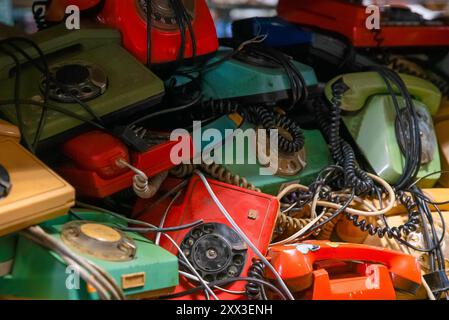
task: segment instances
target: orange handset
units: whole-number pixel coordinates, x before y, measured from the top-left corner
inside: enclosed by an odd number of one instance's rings
[[[306,296],[315,300],[345,300],[349,299],[360,300],[388,300],[396,298],[395,289],[413,294],[418,290],[421,284],[421,272],[417,259],[412,256],[395,251],[366,245],[343,243],[336,243],[324,241],[307,241],[297,244],[272,246],[267,255],[271,263],[286,283],[292,292],[297,293],[312,288]],[[274,280],[274,275],[266,269],[266,277]],[[347,262],[354,262],[349,270]]]

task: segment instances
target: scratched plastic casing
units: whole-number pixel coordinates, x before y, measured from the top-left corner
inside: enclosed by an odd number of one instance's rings
[[[208,180],[213,191],[234,220],[258,249],[265,255],[274,228],[279,206],[279,202],[275,197],[261,193],[251,191],[213,180]],[[231,226],[213,201],[199,177],[193,176],[184,195],[180,197],[172,207],[165,221],[164,227],[177,226],[203,219],[205,223],[220,223]],[[158,226],[167,204],[161,204],[144,213],[139,219],[154,224]],[[241,276],[246,276],[247,270],[251,264],[251,260],[256,255],[248,248],[246,261]],[[180,276],[180,284],[174,292],[180,292],[195,287]],[[169,233],[179,245],[189,230]],[[166,238],[162,237],[160,245],[176,255],[176,249]],[[239,299],[239,296],[222,292],[217,294],[220,299],[229,300]],[[232,290],[244,290],[245,283],[237,282],[225,288]],[[140,200],[135,208],[136,212],[142,209],[149,201]],[[204,299],[204,295],[200,293],[183,297],[189,299]]]

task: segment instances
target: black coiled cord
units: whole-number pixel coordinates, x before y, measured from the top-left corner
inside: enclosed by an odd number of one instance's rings
[[[389,238],[401,239],[403,235],[404,236],[408,236],[412,232],[417,231],[420,220],[420,215],[417,204],[412,197],[403,192],[398,192],[397,196],[399,200],[404,206],[408,213],[408,220],[403,224],[399,226],[392,227],[386,226],[384,227],[376,226],[365,219],[359,221],[359,215],[352,215],[345,211],[345,216],[348,220],[352,222],[354,226],[358,228],[364,232],[368,232],[371,236],[375,235],[382,239],[385,235]]]
[[[286,153],[293,153],[298,152],[304,147],[305,141],[303,131],[297,123],[284,115],[275,112],[266,107],[243,107],[236,102],[229,100],[216,100],[211,99],[202,101],[200,109],[201,115],[195,114],[194,116],[201,119],[219,115],[237,113],[241,114],[245,121],[259,125],[261,125],[265,130],[276,129],[281,129],[288,133],[291,137],[284,137],[283,135],[279,135],[278,139],[279,149]]]
[[[275,114],[275,127],[283,129],[291,135],[291,140],[280,135],[279,138],[279,149],[287,153],[293,153],[298,152],[304,147],[305,141],[304,135],[302,130],[297,123],[281,114]]]
[[[356,157],[354,151],[350,145],[346,141],[342,141],[342,150],[344,159],[343,164],[345,171],[345,186],[353,187],[358,194],[366,193],[367,192],[372,191],[375,187],[374,183],[367,173],[358,166],[356,161]]]
[[[305,141],[303,131],[297,123],[284,115],[275,112],[265,107],[250,107],[243,115],[246,121],[261,125],[265,130],[276,129],[281,129],[287,132],[291,137],[285,137],[281,134],[279,135],[278,140],[279,149],[286,153],[292,153],[299,152],[304,147]]]
[[[318,121],[329,142],[329,147],[332,156],[335,162],[344,168],[344,181],[340,183],[341,187],[345,187],[354,188],[356,194],[359,195],[375,190],[376,187],[374,183],[367,173],[358,167],[356,160],[355,153],[351,146],[340,136],[340,128],[341,112],[340,108],[343,93],[346,91],[346,86],[341,82],[337,82],[332,86],[333,94],[330,105],[330,108],[325,108],[325,104],[319,98],[316,102],[318,103],[317,110]]]
[[[253,281],[248,281],[245,287],[245,293],[249,300],[267,300],[264,290],[262,285]],[[265,265],[261,260],[257,259],[253,259],[252,264],[248,270],[248,277],[257,279],[264,280],[264,275],[263,277]]]
[[[207,118],[211,116],[223,115],[227,114],[238,113],[242,110],[239,104],[233,101],[226,99],[215,100],[213,99],[209,99],[201,101],[201,106],[200,110],[201,114],[197,115],[199,119],[203,119]]]

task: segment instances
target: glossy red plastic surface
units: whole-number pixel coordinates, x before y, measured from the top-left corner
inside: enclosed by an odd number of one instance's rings
[[[107,0],[102,11],[98,17],[99,21],[118,28],[122,33],[124,46],[143,63],[147,63],[147,32],[146,19],[145,15],[141,9],[138,0]],[[218,48],[218,41],[215,26],[205,0],[194,0],[194,8],[192,25],[196,43],[196,55],[199,56],[215,52]],[[158,64],[176,61],[181,44],[181,34],[178,28],[171,30],[164,30],[152,24],[151,33],[151,64]],[[186,33],[184,58],[188,58],[192,57],[192,46],[190,33],[187,29]]]
[[[278,200],[272,196],[240,188],[213,180],[208,180],[213,191],[234,220],[263,254],[267,251],[278,212],[279,204]],[[203,219],[205,223],[215,222],[231,226],[213,201],[199,177],[193,176],[184,194],[180,196],[171,209],[167,216],[164,227],[178,226]],[[152,208],[138,218],[155,225],[160,225],[161,218],[168,204],[164,203]],[[180,284],[174,292],[180,292],[195,287],[184,278],[180,276]],[[176,255],[177,249],[162,235],[160,245]],[[248,248],[246,262],[241,276],[245,276],[255,254]],[[179,245],[189,230],[169,233]],[[223,300],[241,299],[242,296],[219,292],[218,297]],[[244,290],[245,282],[237,282],[225,288],[231,290]],[[138,212],[152,201],[139,200],[134,211]],[[184,299],[204,299],[204,293],[185,296]],[[154,239],[154,234],[148,234],[149,239]]]
[[[346,37],[355,47],[378,47],[378,42],[375,38],[375,33],[366,27],[366,21],[369,16],[366,12],[366,7],[362,5],[350,3],[348,1],[336,0],[303,0],[299,1],[291,0],[280,0],[278,6],[278,13],[280,17],[290,22],[314,27],[338,33]],[[414,47],[425,46],[449,46],[449,25],[439,25],[437,26],[381,26],[379,36],[382,40],[381,45],[385,47],[397,47],[410,46]]]
[[[139,152],[129,151],[125,145],[118,139],[100,131],[93,131],[81,135],[65,143],[62,148],[63,153],[72,161],[57,168],[57,171],[70,183],[75,187],[78,196],[93,198],[104,198],[132,186],[133,177],[135,173],[128,169],[117,165],[117,160],[122,159],[129,162],[134,166],[144,172],[147,176],[151,177],[176,166],[172,161],[170,156],[172,149],[179,141],[168,141],[154,146],[145,152]],[[181,154],[182,158],[187,160],[191,157],[193,149],[193,144],[189,135],[183,139],[190,141],[190,155]]]
[[[312,288],[308,296],[316,300],[331,299],[364,299],[368,300],[379,299],[395,299],[395,289],[414,293],[421,284],[421,271],[417,260],[413,256],[387,249],[358,244],[342,243],[335,243],[323,241],[306,241],[299,244],[273,246],[269,249],[268,256],[272,264],[293,292],[298,292]],[[342,261],[351,261],[360,262],[355,269],[350,272],[344,271],[337,272],[338,276],[330,276],[332,267]],[[274,279],[274,275],[268,270],[265,275],[269,278]],[[323,264],[327,260],[331,262]]]
[[[77,164],[78,168],[89,171],[96,171],[99,177],[106,179],[115,177],[129,170],[120,165],[116,162],[121,159],[129,163],[129,156],[127,147],[117,138],[101,131],[92,131],[78,136],[68,141],[61,147],[64,154]]]

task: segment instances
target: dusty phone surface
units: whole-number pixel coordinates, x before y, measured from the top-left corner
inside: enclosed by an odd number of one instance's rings
[[[92,262],[103,270],[107,272],[128,299],[152,298],[171,293],[178,282],[178,261],[174,255],[134,232],[125,232],[119,229],[125,226],[122,220],[99,212],[93,212],[77,209],[75,215],[67,215],[50,220],[40,225],[53,239],[64,244],[73,252]],[[0,279],[0,297],[16,299],[85,300],[99,300],[99,293],[83,280],[80,280],[78,290],[69,289],[66,285],[67,273],[67,266],[60,256],[49,250],[40,246],[22,235],[18,235],[15,259],[10,273]],[[0,251],[7,247],[7,242],[0,243]]]
[[[91,128],[86,122],[93,121],[103,125],[117,125],[147,112],[150,107],[160,102],[164,89],[162,81],[121,46],[121,36],[117,30],[94,24],[85,24],[80,30],[70,31],[63,25],[58,25],[26,37],[32,41],[42,50],[48,65],[50,79],[49,84],[44,73],[15,51],[20,64],[20,69],[9,55],[0,53],[0,99],[15,101],[16,77],[20,75],[20,99],[25,101],[20,104],[22,111],[22,121],[18,121],[14,102],[1,108],[1,117],[17,125],[23,122],[22,135],[29,142],[34,141],[39,126],[44,99],[47,85],[49,89],[47,104],[53,105],[48,110],[45,123],[39,141],[39,147],[51,147],[84,130]],[[21,48],[33,59],[39,59],[37,52],[23,41],[13,41],[12,43]]]
[[[341,97],[341,108],[343,122],[366,161],[375,173],[390,183],[395,183],[402,173],[404,162],[403,153],[397,140],[406,141],[407,137],[396,134],[400,131],[399,122],[405,114],[396,112],[392,98],[389,94],[385,84],[380,75],[374,72],[360,72],[339,76],[330,81],[326,87],[325,92],[330,101],[334,95],[333,89],[337,82],[343,85],[345,90]],[[437,87],[431,83],[416,77],[400,74],[410,93],[417,114],[419,126],[421,133],[422,146],[420,169],[417,178],[423,177],[419,185],[428,188],[433,186],[439,178],[439,174],[427,176],[431,173],[440,171],[441,165],[437,139],[434,128],[432,118],[439,110],[441,99],[441,93]],[[399,106],[405,105],[402,97],[398,97]],[[397,93],[397,88],[392,88]]]
[[[70,185],[24,148],[14,139],[0,135],[0,165],[8,177],[9,183],[9,190],[4,197],[0,197],[0,236],[5,235],[44,221],[67,213],[68,209],[74,205],[75,194],[74,189]]]

